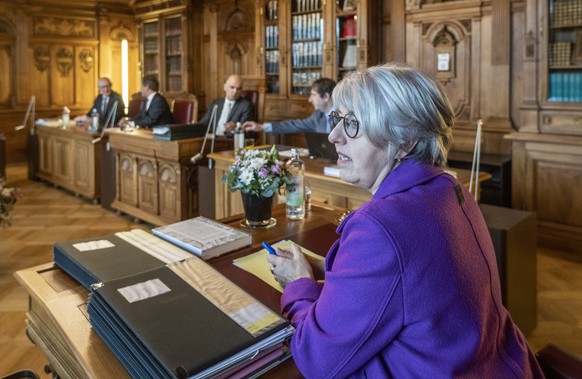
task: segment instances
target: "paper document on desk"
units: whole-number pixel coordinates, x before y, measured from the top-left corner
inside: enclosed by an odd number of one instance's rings
[[[249,255],[234,260],[232,264],[254,275],[282,293],[283,289],[279,283],[275,280],[273,275],[270,271],[270,266],[265,257],[269,254],[265,248]],[[292,241],[288,240],[283,240],[272,245],[274,248],[279,247],[286,250],[291,250]],[[303,247],[301,247],[302,252],[314,259],[323,261],[325,258]]]

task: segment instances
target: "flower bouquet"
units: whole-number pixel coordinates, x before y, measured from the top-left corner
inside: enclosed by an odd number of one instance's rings
[[[274,224],[271,218],[271,209],[274,195],[291,182],[291,173],[287,171],[283,163],[279,158],[279,154],[274,145],[269,151],[263,150],[241,150],[235,157],[235,162],[228,170],[223,178],[230,192],[241,190],[246,216],[243,225],[251,227],[263,227]]]
[[[7,188],[5,179],[0,178],[0,227],[7,227],[11,225],[11,217],[10,213],[13,207],[16,202],[18,195],[17,189],[8,187]]]

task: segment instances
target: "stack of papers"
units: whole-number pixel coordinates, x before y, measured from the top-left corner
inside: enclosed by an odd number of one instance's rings
[[[91,293],[88,308],[91,325],[134,378],[210,378],[224,374],[235,375],[239,372],[256,371],[279,363],[290,356],[282,344],[293,335],[294,329],[287,321],[260,303],[197,257],[193,256],[185,261],[173,263],[164,267],[103,283]]]
[[[263,249],[249,255],[234,260],[232,264],[254,275],[282,293],[283,289],[279,283],[275,280],[273,275],[270,271],[270,266],[266,258],[268,254],[267,249]],[[272,245],[274,248],[279,247],[285,250],[290,250],[291,246],[293,242],[289,240],[283,240]],[[323,261],[325,258],[303,247],[300,247],[303,253],[315,259]]]
[[[252,243],[252,235],[237,229],[207,218],[200,216],[195,218],[152,229],[153,234],[181,248],[199,256],[204,259],[207,260],[232,251],[248,246]]]

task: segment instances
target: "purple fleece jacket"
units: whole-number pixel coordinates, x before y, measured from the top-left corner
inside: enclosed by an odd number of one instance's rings
[[[404,161],[389,174],[371,200],[350,214],[336,230],[341,236],[333,245],[327,255],[324,285],[305,278],[287,284],[281,299],[282,312],[297,329],[291,343],[291,350],[298,369],[308,378],[487,378],[543,378],[541,371],[522,334],[512,321],[502,304],[500,286],[494,250],[486,224],[476,203],[463,185],[441,169],[409,159]]]

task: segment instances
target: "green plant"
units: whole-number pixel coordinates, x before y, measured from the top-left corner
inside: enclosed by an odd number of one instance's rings
[[[18,195],[17,189],[6,186],[6,182],[4,178],[0,178],[0,227],[7,227],[11,225],[11,212],[17,199]]]
[[[221,179],[228,185],[228,189],[232,192],[239,190],[245,193],[265,197],[271,197],[286,185],[291,183],[291,175],[287,170],[279,158],[279,154],[274,145],[269,151],[263,150],[242,150],[237,154],[235,163],[231,165],[224,177]]]

